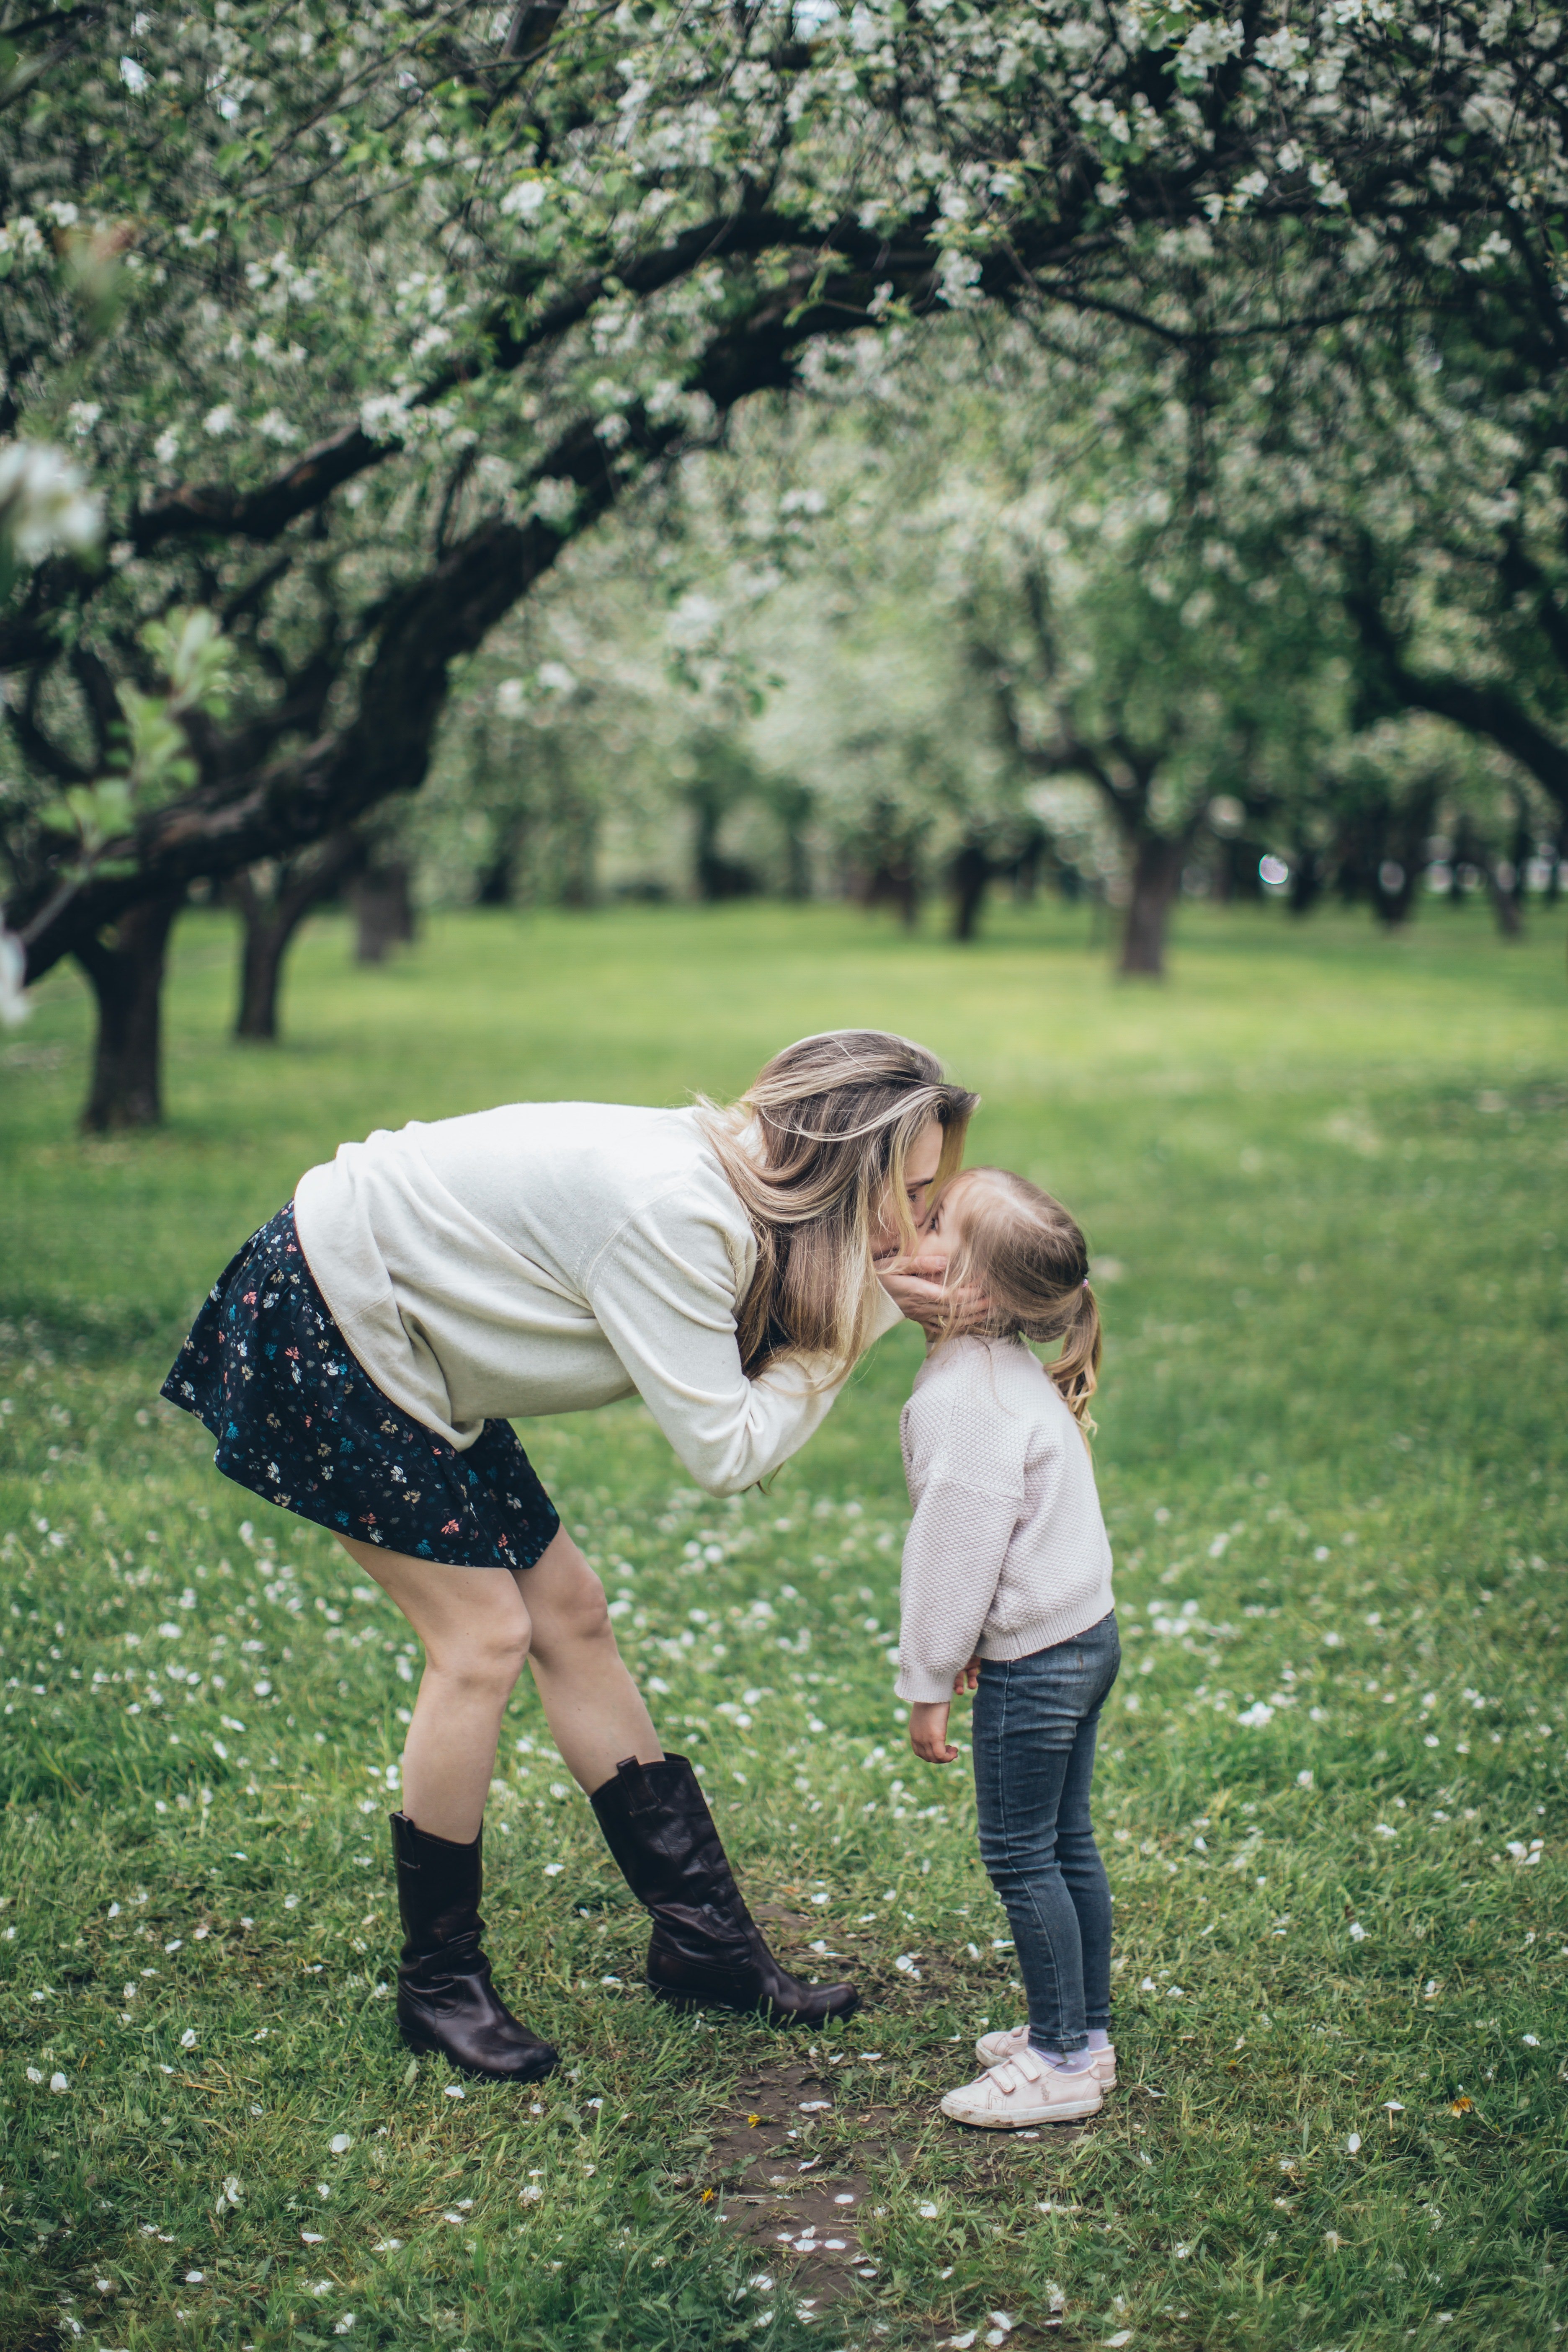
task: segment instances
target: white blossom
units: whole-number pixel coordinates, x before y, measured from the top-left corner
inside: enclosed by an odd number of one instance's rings
[[[528,223],[536,220],[549,199],[551,191],[549,184],[542,178],[531,177],[517,182],[501,200],[499,209],[503,215]]]
[[[402,394],[371,394],[361,402],[360,415],[361,428],[370,439],[376,442],[392,441],[400,439],[408,423],[406,400]]]
[[[1200,22],[1191,29],[1176,52],[1177,67],[1186,73],[1206,75],[1225,59],[1239,53],[1243,42],[1243,28],[1239,19],[1224,23]]]
[[[35,566],[55,552],[87,553],[97,547],[102,537],[102,503],[74,460],[54,446],[42,443],[14,442],[0,445],[0,540],[8,541],[21,562]]]
[[[30,1015],[32,1005],[26,991],[26,951],[20,940],[0,925],[0,1025],[17,1027]]]

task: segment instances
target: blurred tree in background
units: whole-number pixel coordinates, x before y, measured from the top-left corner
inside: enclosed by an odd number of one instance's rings
[[[1181,6],[755,5],[718,10],[392,5],[355,17],[226,0],[222,9],[44,11],[0,56],[0,432],[6,751],[7,968],[29,978],[71,954],[95,977],[104,1014],[89,1119],[103,1126],[155,1116],[158,985],[169,928],[191,887],[233,887],[248,925],[242,1027],[276,1025],[276,972],[300,889],[336,887],[327,845],[436,772],[443,859],[468,839],[488,890],[585,899],[683,812],[686,887],[844,886],[906,914],[943,886],[967,936],[991,880],[1051,866],[1127,893],[1124,967],[1158,969],[1166,911],[1186,876],[1233,887],[1246,844],[1302,841],[1386,910],[1409,825],[1333,814],[1353,769],[1318,740],[1416,711],[1495,747],[1516,769],[1508,842],[1484,855],[1500,916],[1568,804],[1563,538],[1563,16],[1540,6],[1342,5],[1306,24]],[[495,637],[555,579],[623,602],[621,634],[496,667]],[[227,691],[172,707],[145,629],[172,609],[205,611],[227,643]],[[840,478],[778,486],[823,418],[873,454],[864,511]],[[138,768],[124,748],[131,697],[163,709],[180,749]],[[616,583],[568,562],[612,512],[630,515]],[[808,423],[737,431],[740,404],[785,394]],[[1443,796],[1457,880],[1482,869]],[[893,553],[882,584],[856,576],[871,541]],[[87,480],[102,502],[101,554],[84,519]],[[1496,832],[1495,785],[1462,824]],[[1099,819],[1060,793],[1085,777]],[[961,438],[929,447],[938,413]]]

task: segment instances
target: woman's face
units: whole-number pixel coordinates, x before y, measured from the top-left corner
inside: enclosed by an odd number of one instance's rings
[[[907,1156],[904,1172],[904,1192],[910,1213],[917,1231],[924,1225],[927,1212],[931,1189],[941,1157],[944,1132],[939,1122],[935,1118],[926,1122]],[[873,1205],[872,1237],[873,1254],[878,1260],[895,1255],[903,1244],[890,1198],[884,1195],[881,1202]]]

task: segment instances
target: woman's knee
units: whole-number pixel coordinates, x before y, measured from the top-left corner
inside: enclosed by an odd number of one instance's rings
[[[548,1667],[565,1654],[601,1644],[614,1647],[614,1639],[604,1587],[599,1578],[578,1555],[570,1574],[553,1576],[548,1588],[541,1589],[533,1609],[533,1663]]]
[[[514,1687],[530,1655],[532,1630],[527,1610],[520,1608],[477,1627],[445,1633],[427,1644],[428,1667],[443,1681],[474,1694],[489,1694],[504,1698]]]
[[[601,1582],[591,1570],[582,1584],[538,1616],[534,1623],[534,1664],[549,1669],[570,1656],[579,1656],[589,1649],[613,1649],[616,1643]]]

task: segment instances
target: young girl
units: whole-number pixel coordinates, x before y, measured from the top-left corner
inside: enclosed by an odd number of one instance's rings
[[[1091,1465],[1089,1401],[1095,1388],[1102,1338],[1081,1229],[1058,1202],[1006,1171],[977,1167],[956,1177],[940,1197],[916,1263],[922,1276],[944,1279],[952,1303],[904,1412],[900,1433],[914,1517],[903,1555],[898,1696],[910,1702],[913,1748],[933,1765],[956,1760],[946,1736],[951,1694],[974,1689],[973,1744],[981,1856],[1009,1917],[1029,2008],[1028,2023],[984,2036],[976,2046],[987,2072],[941,2100],[950,2118],[988,2129],[1030,2127],[1092,2114],[1116,2079],[1109,2028],[1111,1896],[1088,1810],[1098,1719],[1121,1663],[1111,1583],[1112,1558]],[[1056,1361],[1044,1368],[1025,1342],[1063,1342]]]

